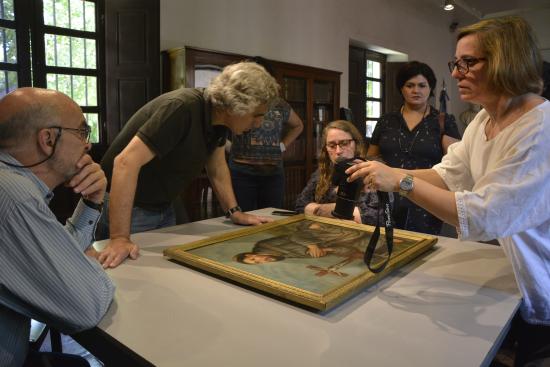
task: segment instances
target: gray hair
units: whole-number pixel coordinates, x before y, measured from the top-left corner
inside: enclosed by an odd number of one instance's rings
[[[254,62],[242,62],[230,65],[224,68],[221,74],[214,78],[206,89],[207,95],[214,107],[239,115],[243,115],[252,112],[261,105],[270,105],[278,96],[280,87],[274,78],[261,66]]]

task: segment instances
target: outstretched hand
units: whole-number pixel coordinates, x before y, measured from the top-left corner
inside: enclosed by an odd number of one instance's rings
[[[139,254],[139,247],[128,239],[126,238],[118,238],[114,239],[111,239],[105,248],[96,255],[97,259],[101,265],[105,268],[113,268],[119,265],[128,257],[134,260],[138,258]]]
[[[265,223],[271,222],[274,220],[271,218],[254,215],[238,211],[236,212],[235,212],[231,215],[231,219],[233,223],[243,225],[259,225]]]

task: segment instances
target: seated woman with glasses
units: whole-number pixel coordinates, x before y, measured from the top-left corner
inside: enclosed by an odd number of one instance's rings
[[[310,214],[327,217],[332,217],[331,213],[335,206],[337,195],[337,187],[331,184],[331,180],[334,165],[337,160],[358,157],[362,159],[366,159],[366,151],[364,142],[360,133],[352,123],[342,120],[338,120],[329,123],[323,130],[322,138],[323,146],[319,156],[319,168],[313,173],[306,186],[297,198],[295,210],[301,213]],[[358,223],[376,225],[378,213],[382,224],[383,218],[382,208],[378,209],[378,199],[375,192],[361,192],[354,213],[354,221]]]
[[[396,85],[403,97],[403,104],[400,111],[386,113],[382,116],[374,129],[368,150],[368,156],[380,156],[389,166],[408,169],[429,168],[440,162],[445,152],[444,146],[456,141],[460,137],[454,117],[448,114],[442,115],[436,109],[429,105],[428,99],[433,96],[436,85],[436,78],[434,72],[427,64],[416,61],[411,61],[400,68],[396,77]],[[442,227],[442,221],[425,210],[411,203],[407,198],[396,198],[393,215],[396,228],[432,234],[439,234]]]

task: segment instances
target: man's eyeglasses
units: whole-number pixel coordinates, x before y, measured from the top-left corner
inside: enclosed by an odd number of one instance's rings
[[[338,146],[342,149],[343,149],[347,147],[352,143],[350,142],[354,142],[354,139],[348,139],[344,140],[336,141],[332,142],[328,142],[325,147],[329,150],[335,150],[337,147]]]
[[[90,136],[91,132],[91,127],[88,125],[83,126],[85,127],[79,128],[70,128],[58,126],[51,126],[48,128],[55,128],[61,131],[66,130],[78,134],[78,135],[83,142],[88,143],[89,141]]]
[[[460,59],[451,61],[448,62],[448,66],[451,74],[456,66],[457,70],[460,74],[464,75],[469,72],[469,68],[475,65],[481,61],[483,61],[488,60],[485,58],[464,58]]]

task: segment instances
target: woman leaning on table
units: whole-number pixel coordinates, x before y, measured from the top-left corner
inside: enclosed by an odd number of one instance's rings
[[[416,61],[412,61],[403,65],[399,70],[396,77],[396,85],[403,97],[403,104],[399,111],[386,113],[380,119],[373,133],[368,150],[368,157],[379,156],[390,166],[411,169],[430,168],[435,164],[439,163],[446,150],[447,144],[457,141],[460,137],[454,117],[447,114],[441,115],[436,109],[429,105],[428,100],[433,94],[437,82],[434,72],[427,64]],[[394,204],[393,215],[396,227],[413,231],[434,234],[441,233],[442,221],[420,207],[415,205],[405,198],[397,198]]]
[[[541,60],[531,27],[519,16],[484,20],[460,30],[454,59],[449,65],[453,76],[457,81],[461,100],[481,104],[483,108],[467,128],[461,142],[452,145],[440,164],[426,170],[409,170],[390,168],[378,162],[359,163],[346,171],[352,174],[351,181],[360,177],[368,188],[388,191],[396,191],[443,220],[456,226],[461,240],[486,240],[497,238],[511,263],[523,298],[519,315],[516,319],[518,342],[515,366],[533,365],[540,366],[550,361],[550,102],[541,97],[542,83],[540,76]]]

